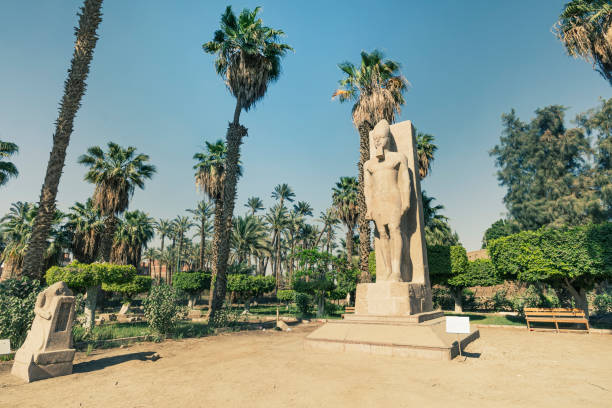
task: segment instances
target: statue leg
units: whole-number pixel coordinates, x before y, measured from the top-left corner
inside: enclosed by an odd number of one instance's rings
[[[376,223],[376,226],[378,234],[378,239],[377,243],[380,248],[375,248],[376,252],[382,256],[383,262],[383,270],[377,269],[377,281],[387,281],[391,273],[391,260],[389,244],[389,236],[387,226],[381,223]],[[378,228],[378,225],[381,225],[381,228]]]
[[[403,245],[403,235],[399,224],[395,224],[393,225],[389,225],[390,245],[391,268],[390,275],[390,281],[401,282],[401,268]]]

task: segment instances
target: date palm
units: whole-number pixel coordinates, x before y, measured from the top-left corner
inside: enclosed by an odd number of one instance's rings
[[[422,191],[422,197],[424,217],[424,229],[426,241],[428,245],[457,245],[459,241],[457,234],[452,232],[450,225],[448,223],[448,218],[438,212],[444,209],[444,205],[433,205],[435,198],[427,195],[426,191]]]
[[[309,202],[303,201],[298,201],[298,203],[293,206],[294,211],[298,214],[303,217],[310,216],[312,216],[313,209]]]
[[[12,204],[9,213],[0,219],[0,234],[5,246],[0,258],[4,264],[2,276],[3,279],[13,276],[18,276],[23,273],[24,263],[35,222],[38,209],[36,204],[25,202],[17,202]],[[56,210],[53,217],[48,239],[45,246],[42,269],[45,269],[60,262],[64,252],[69,246],[68,233],[63,227],[62,222],[65,216],[60,211]]]
[[[330,253],[330,246],[334,233],[335,229],[340,222],[333,207],[326,209],[325,213],[321,211],[319,221],[323,223],[323,227],[320,233],[317,237],[314,246],[316,249],[324,233],[328,234],[327,235],[327,252]]]
[[[96,32],[102,18],[101,10],[102,0],[85,0],[78,15],[79,23],[75,31],[76,39],[70,67],[68,71],[68,77],[64,84],[64,93],[60,106],[58,118],[56,122],[52,148],[47,166],[46,173],[39,201],[39,208],[24,260],[24,274],[34,278],[41,278],[43,271],[44,255],[50,230],[55,216],[57,191],[65,160],[66,152],[73,129],[74,119],[79,108],[86,89],[86,82],[95,46],[98,38]]]
[[[264,210],[264,208],[263,201],[258,197],[250,197],[245,205],[251,212],[251,216],[254,216],[258,210],[259,211]]]
[[[419,174],[421,179],[423,179],[430,173],[432,164],[434,159],[434,155],[438,147],[433,143],[435,140],[434,136],[426,133],[417,132],[417,156],[419,168]]]
[[[271,197],[278,201],[280,206],[284,208],[284,201],[293,202],[295,197],[295,194],[292,188],[288,184],[284,183],[276,186],[275,187],[271,195]]]
[[[172,221],[175,234],[176,234],[178,242],[178,248],[176,266],[176,271],[179,272],[181,271],[181,260],[184,242],[185,235],[194,225],[188,217],[183,216],[179,216]]]
[[[17,177],[19,173],[16,167],[12,162],[4,161],[3,160],[10,157],[15,154],[18,153],[19,149],[17,145],[9,142],[5,142],[0,140],[0,186],[5,185],[11,177]]]
[[[160,252],[163,252],[165,247],[165,238],[171,234],[172,230],[172,225],[170,220],[164,219],[159,219],[154,223],[154,227],[160,237],[161,243]]]
[[[94,262],[97,254],[100,241],[100,237],[103,231],[104,227],[103,221],[100,212],[94,208],[91,198],[84,204],[77,202],[70,208],[70,212],[67,214],[68,220],[66,224],[67,229],[71,232],[72,238],[72,251],[74,258],[80,262],[87,263]]]
[[[280,283],[281,246],[282,233],[288,225],[288,214],[287,209],[279,204],[277,204],[270,208],[268,213],[266,214],[265,219],[270,229],[274,232],[272,242],[274,250],[273,265],[273,271],[278,287]]]
[[[142,211],[137,210],[126,212],[124,218],[120,223],[116,231],[112,248],[110,261],[113,263],[126,265],[129,264],[135,266],[137,269],[140,264],[143,249],[146,249],[148,244],[154,237],[154,226],[155,220]]]
[[[370,53],[361,51],[361,62],[359,68],[349,62],[340,63],[338,67],[347,76],[339,81],[340,87],[333,93],[332,98],[338,98],[340,102],[353,102],[352,113],[353,124],[358,129],[360,142],[360,158],[358,164],[358,191],[357,202],[359,213],[359,226],[360,244],[359,249],[361,278],[361,282],[368,282],[372,279],[369,274],[370,230],[369,221],[365,219],[366,211],[365,197],[363,191],[363,165],[369,158],[370,151],[369,142],[369,133],[380,120],[385,119],[390,123],[394,122],[395,118],[400,112],[400,108],[404,101],[403,95],[408,86],[408,82],[400,73],[400,64],[391,60],[384,60],[384,55],[380,50],[375,50]]]
[[[593,64],[593,68],[612,85],[612,5],[609,0],[573,0],[566,4],[558,22],[554,27],[557,36],[563,43],[569,55],[577,58],[581,58]]]
[[[279,78],[281,70],[281,60],[292,47],[279,41],[284,35],[283,31],[265,26],[258,16],[259,6],[252,11],[244,9],[237,18],[229,5],[221,16],[220,29],[215,32],[212,40],[203,45],[204,52],[216,55],[215,64],[216,71],[224,80],[230,92],[236,99],[233,121],[229,125],[226,138],[227,148],[227,172],[223,192],[223,219],[224,223],[220,237],[214,239],[214,250],[218,255],[213,268],[216,278],[213,293],[214,298],[209,317],[214,318],[216,312],[222,305],[225,298],[226,286],[226,276],[229,253],[229,235],[231,228],[236,195],[236,187],[239,171],[240,146],[248,130],[239,123],[241,110],[247,111],[265,96],[268,86]]]
[[[110,141],[107,153],[98,146],[89,147],[86,154],[79,157],[78,162],[90,168],[83,179],[95,185],[92,201],[95,208],[105,217],[104,221],[105,227],[101,240],[98,258],[108,263],[110,258],[114,235],[118,221],[116,217],[126,211],[136,188],[144,189],[144,183],[146,179],[151,179],[156,170],[155,166],[148,164],[149,156],[145,154],[137,154],[135,146],[124,148]]]
[[[213,212],[212,205],[208,202],[203,200],[198,203],[197,209],[189,209],[186,211],[192,213],[197,224],[200,238],[199,257],[198,266],[200,270],[204,270],[204,258],[206,239],[207,234],[210,230],[210,218]]]
[[[359,211],[357,200],[358,190],[358,182],[356,177],[341,177],[339,182],[332,188],[332,199],[334,208],[337,215],[347,229],[346,238],[346,253],[348,262],[352,262],[353,244],[353,232],[358,219]]]
[[[251,255],[257,255],[267,250],[267,232],[263,224],[258,217],[248,215],[244,217],[236,217],[234,221],[234,226],[231,237],[231,244],[236,254],[238,263],[246,263],[250,266],[250,261]]]

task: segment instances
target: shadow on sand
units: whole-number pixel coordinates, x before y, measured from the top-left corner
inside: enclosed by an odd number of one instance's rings
[[[104,368],[115,365],[134,360],[139,360],[144,361],[151,360],[151,356],[155,354],[152,350],[147,352],[141,352],[107,357],[103,357],[98,359],[80,363],[74,365],[73,369],[73,373],[82,373],[95,371],[104,369]]]

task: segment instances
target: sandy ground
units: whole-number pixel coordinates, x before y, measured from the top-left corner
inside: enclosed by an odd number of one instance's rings
[[[317,326],[310,324],[294,328],[291,332],[265,331],[227,334],[208,338],[138,344],[122,349],[96,351],[91,355],[78,354],[73,375],[26,384],[10,375],[5,368],[0,374],[0,407],[269,407],[484,407],[612,407],[612,335],[561,334],[498,329],[481,329],[481,338],[466,348],[470,358],[450,361],[430,361],[361,354],[335,354],[303,351],[303,338]],[[148,356],[158,352],[162,357],[154,363]]]

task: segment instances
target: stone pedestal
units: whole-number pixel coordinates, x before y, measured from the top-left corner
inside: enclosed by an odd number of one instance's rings
[[[72,348],[72,326],[74,318],[74,298],[71,292],[63,282],[57,282],[38,295],[35,308],[35,317],[30,330],[23,345],[16,353],[11,373],[29,382],[64,375],[71,374],[75,352]]]
[[[356,294],[355,313],[359,315],[375,315],[384,316],[388,315],[399,316],[412,315],[420,313],[427,312],[432,310],[431,299],[431,294],[429,289],[425,284],[406,282],[379,282],[377,283],[365,283],[357,285]]]

